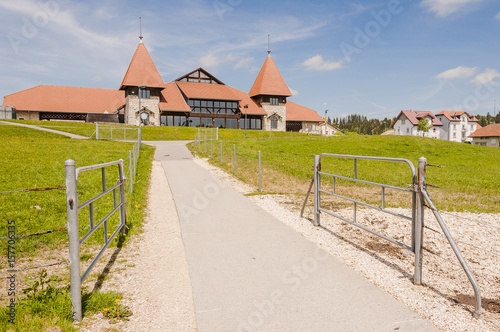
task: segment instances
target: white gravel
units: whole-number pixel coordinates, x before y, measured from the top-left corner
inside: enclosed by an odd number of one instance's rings
[[[413,273],[414,257],[412,253],[331,216],[323,213],[321,217],[323,227],[315,227],[309,219],[299,217],[302,198],[297,198],[279,195],[257,195],[248,197],[264,209],[311,241],[318,245],[376,285],[387,292],[444,331],[500,331],[500,218],[498,214],[448,213],[443,216],[477,279],[483,296],[483,312],[482,319],[474,319],[472,315],[474,300],[472,287],[429,209],[425,214],[426,226],[424,237],[423,286],[413,285],[411,279]],[[411,240],[410,222],[372,209],[357,209],[357,221],[408,245]],[[236,179],[231,175],[201,159],[194,160],[227,184],[244,194],[255,192],[256,190]],[[353,209],[339,209],[335,212],[347,218],[352,218]],[[310,201],[305,216],[312,218],[312,204]],[[411,215],[411,211],[403,209],[392,209],[402,214]]]
[[[137,235],[122,249],[103,286],[102,291],[115,291],[123,293],[122,304],[130,307],[133,314],[128,322],[120,321],[114,324],[108,320],[103,318],[101,314],[85,319],[81,324],[81,330],[87,331],[197,331],[192,290],[179,222],[173,198],[163,169],[159,161],[153,161],[150,185],[148,196],[147,214],[143,226],[143,232]]]

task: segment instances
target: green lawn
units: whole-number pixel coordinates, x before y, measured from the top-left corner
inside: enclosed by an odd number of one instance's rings
[[[336,136],[331,138],[318,137],[266,140],[262,139],[250,140],[223,140],[224,167],[229,171],[233,171],[233,144],[236,144],[237,155],[238,175],[245,181],[255,186],[257,177],[257,165],[258,151],[261,151],[263,168],[274,174],[273,179],[278,182],[269,192],[294,193],[290,186],[290,178],[295,179],[301,183],[311,179],[313,163],[312,155],[325,153],[403,158],[408,159],[417,167],[418,158],[423,156],[427,158],[429,164],[446,166],[451,168],[427,167],[427,183],[445,188],[450,190],[438,190],[430,188],[440,208],[449,210],[488,211],[500,212],[500,149],[464,144],[432,139],[402,136]],[[358,178],[371,181],[404,187],[412,182],[409,167],[404,164],[397,164],[375,161],[358,161]],[[322,166],[323,171],[346,176],[353,176],[353,161],[346,159],[324,158]],[[213,163],[219,166],[220,154],[220,142],[216,142],[216,148],[212,147]],[[350,187],[353,182],[339,181],[339,185]],[[210,156],[210,145],[206,153],[201,155]],[[303,185],[295,186],[304,192]],[[278,183],[282,179],[286,179],[285,183]],[[202,143],[202,152],[206,149]],[[191,148],[196,149],[193,142]],[[324,181],[332,181],[325,178]]]
[[[128,151],[132,149],[133,144],[108,141],[84,140],[72,139],[58,135],[21,127],[0,125],[0,192],[23,190],[27,188],[39,188],[65,186],[65,173],[64,160],[73,159],[78,167],[107,162],[120,159],[125,159],[125,174],[128,179]],[[0,237],[6,236],[8,223],[15,223],[17,236],[65,227],[67,223],[66,213],[65,190],[57,190],[14,193],[0,193]],[[57,262],[67,259],[67,232],[56,232],[46,235],[17,239],[15,244],[16,252],[16,269],[41,264]],[[138,165],[133,194],[129,194],[127,182],[127,211],[128,235],[140,231],[146,200],[146,194],[154,148],[143,145]],[[68,317],[63,317],[56,312],[27,306],[37,304],[27,299],[24,306],[20,307],[16,330],[44,330],[62,320],[59,324],[65,330],[72,325]],[[101,171],[92,171],[80,174],[78,191],[80,204],[102,190]],[[109,212],[113,204],[113,195],[110,193],[95,203],[95,220],[98,220]],[[67,304],[67,291],[59,287],[67,283],[67,267],[65,274],[57,277],[57,288],[61,289],[45,299]],[[81,252],[94,252],[95,245],[103,243],[102,231],[98,231],[81,246]],[[18,295],[38,270],[33,270],[18,274]],[[0,239],[0,270],[7,270],[7,242]],[[88,208],[79,212],[81,237],[89,229]],[[106,171],[106,184],[108,188],[115,184],[117,179],[117,166]],[[6,323],[2,308],[0,316],[0,330],[15,327]],[[109,220],[108,232],[112,232],[117,223],[117,217]],[[0,293],[2,305],[8,301],[3,289]],[[22,318],[31,316],[36,325],[26,325],[29,321]],[[111,246],[116,246],[119,241],[115,241]]]
[[[76,122],[56,121],[45,121],[23,120],[1,120],[5,121],[30,125],[34,125],[42,127],[49,129],[58,130],[79,135],[83,136],[88,137],[92,136],[95,132],[95,124],[91,123]]]
[[[184,127],[169,127],[163,126],[159,127],[147,126],[142,126],[142,139],[151,141],[164,140],[193,140],[198,132],[200,128]],[[91,123],[55,121],[39,121],[17,120],[6,120],[6,121],[40,126],[46,128],[62,131],[95,138],[95,133],[96,125]],[[257,130],[247,130],[247,138],[280,138],[303,137],[308,137],[304,134],[286,132],[273,132]],[[114,127],[114,138],[123,139],[123,132],[122,128],[138,128],[135,126],[126,126],[122,124],[103,124],[101,128],[101,137],[110,137],[110,130],[105,128]],[[236,129],[219,129],[219,139],[243,139],[245,131]],[[136,139],[137,133],[127,132],[124,139]],[[203,137],[205,133],[201,128]],[[208,131],[206,135],[211,135]]]

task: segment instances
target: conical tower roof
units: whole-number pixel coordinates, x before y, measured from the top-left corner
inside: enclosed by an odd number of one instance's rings
[[[250,97],[261,95],[284,96],[288,97],[293,95],[292,94],[280,73],[275,63],[270,55],[266,59],[251,89],[249,93]]]
[[[148,52],[141,40],[135,52],[121,85],[120,89],[123,90],[128,86],[141,86],[143,85],[154,88],[159,88],[163,89],[165,86],[164,82]]]

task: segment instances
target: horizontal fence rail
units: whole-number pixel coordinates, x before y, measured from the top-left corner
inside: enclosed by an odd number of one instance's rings
[[[417,172],[413,164],[408,159],[336,154],[322,153],[324,154],[314,156],[314,173],[312,186],[314,182],[314,226],[320,226],[320,213],[323,212],[364,230],[403,248],[412,251],[415,255],[415,267],[413,280],[415,284],[421,284],[422,264],[422,244],[423,220],[423,206],[418,209],[416,204],[418,187],[417,176]],[[357,222],[357,204],[370,208],[408,220],[412,222],[411,246],[394,239],[361,224]],[[411,189],[399,187],[387,184],[363,180],[358,178],[358,160],[379,161],[391,163],[402,163],[408,165],[412,181]],[[360,200],[347,197],[336,193],[336,179],[341,179],[359,183],[373,185],[381,188],[381,206],[377,206]],[[408,216],[389,210],[385,208],[385,189],[387,188],[412,193],[412,216]],[[328,195],[345,200],[353,203],[353,215],[352,220],[344,217],[326,208],[322,207],[321,200],[322,194]],[[354,161],[353,170],[354,176],[352,177],[338,175],[321,171],[324,159],[351,159]],[[323,190],[321,186],[321,176],[325,176],[332,179],[332,192]],[[422,213],[417,213],[419,209]]]
[[[314,224],[320,227],[320,212],[326,213],[402,247],[412,251],[415,255],[415,266],[413,282],[419,286],[422,281],[422,263],[423,243],[424,215],[425,201],[429,204],[432,211],[461,266],[473,287],[475,298],[475,306],[474,317],[481,317],[481,293],[477,282],[439,212],[427,191],[426,174],[427,159],[423,157],[419,159],[418,169],[407,159],[344,155],[326,153],[314,156],[314,175],[301,211],[302,214],[310,192],[314,184]],[[411,247],[365,226],[356,222],[356,212],[357,204],[361,205],[405,219],[412,221]],[[365,160],[406,163],[409,167],[413,181],[410,189],[358,179],[357,174],[358,169],[357,160]],[[381,187],[381,207],[341,195],[335,192],[336,178]],[[385,192],[386,188],[412,193],[412,217],[407,216],[385,209]],[[338,175],[321,171],[323,159],[327,157],[332,158],[354,159],[354,176],[350,177]],[[332,211],[322,207],[321,202],[322,193],[349,201],[354,204],[353,220],[341,216]],[[321,176],[331,177],[333,186],[332,192],[321,189]]]
[[[77,168],[75,161],[70,159],[65,162],[66,174],[66,192],[68,224],[69,254],[71,296],[73,308],[73,319],[79,321],[82,319],[81,288],[82,283],[109,245],[119,232],[124,232],[126,225],[125,179],[124,172],[124,163],[123,158],[117,161]],[[89,171],[93,171],[101,169],[102,178],[102,192],[79,205],[78,202],[78,178],[81,173]],[[80,255],[79,248],[82,243],[103,226],[104,241],[103,245],[86,270],[80,276]],[[108,212],[104,218],[95,223],[94,216],[94,202],[112,192],[113,194],[113,208]],[[89,218],[90,230],[80,238],[79,235],[79,222],[78,211],[88,206],[89,208]],[[117,184],[109,188],[106,188],[106,176],[105,169],[116,165],[118,169],[118,179]],[[108,219],[119,210],[119,225],[110,237],[108,235]]]
[[[112,140],[121,140],[119,141],[128,140],[137,140],[141,145],[141,126],[135,127],[115,126],[109,125],[105,125],[96,123],[95,135],[97,140],[107,139]]]

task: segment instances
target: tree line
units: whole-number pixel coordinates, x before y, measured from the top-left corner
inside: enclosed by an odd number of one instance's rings
[[[500,112],[495,116],[493,116],[488,112],[486,116],[482,115],[478,115],[474,116],[478,119],[479,126],[480,124],[482,127],[486,126],[490,124],[496,123],[500,123]]]
[[[377,119],[369,119],[363,115],[353,114],[343,118],[339,117],[333,118],[328,117],[327,120],[330,123],[336,126],[343,131],[347,133],[356,133],[362,135],[379,135],[388,130],[391,129],[392,122],[396,119],[394,118],[384,118],[383,120]]]

